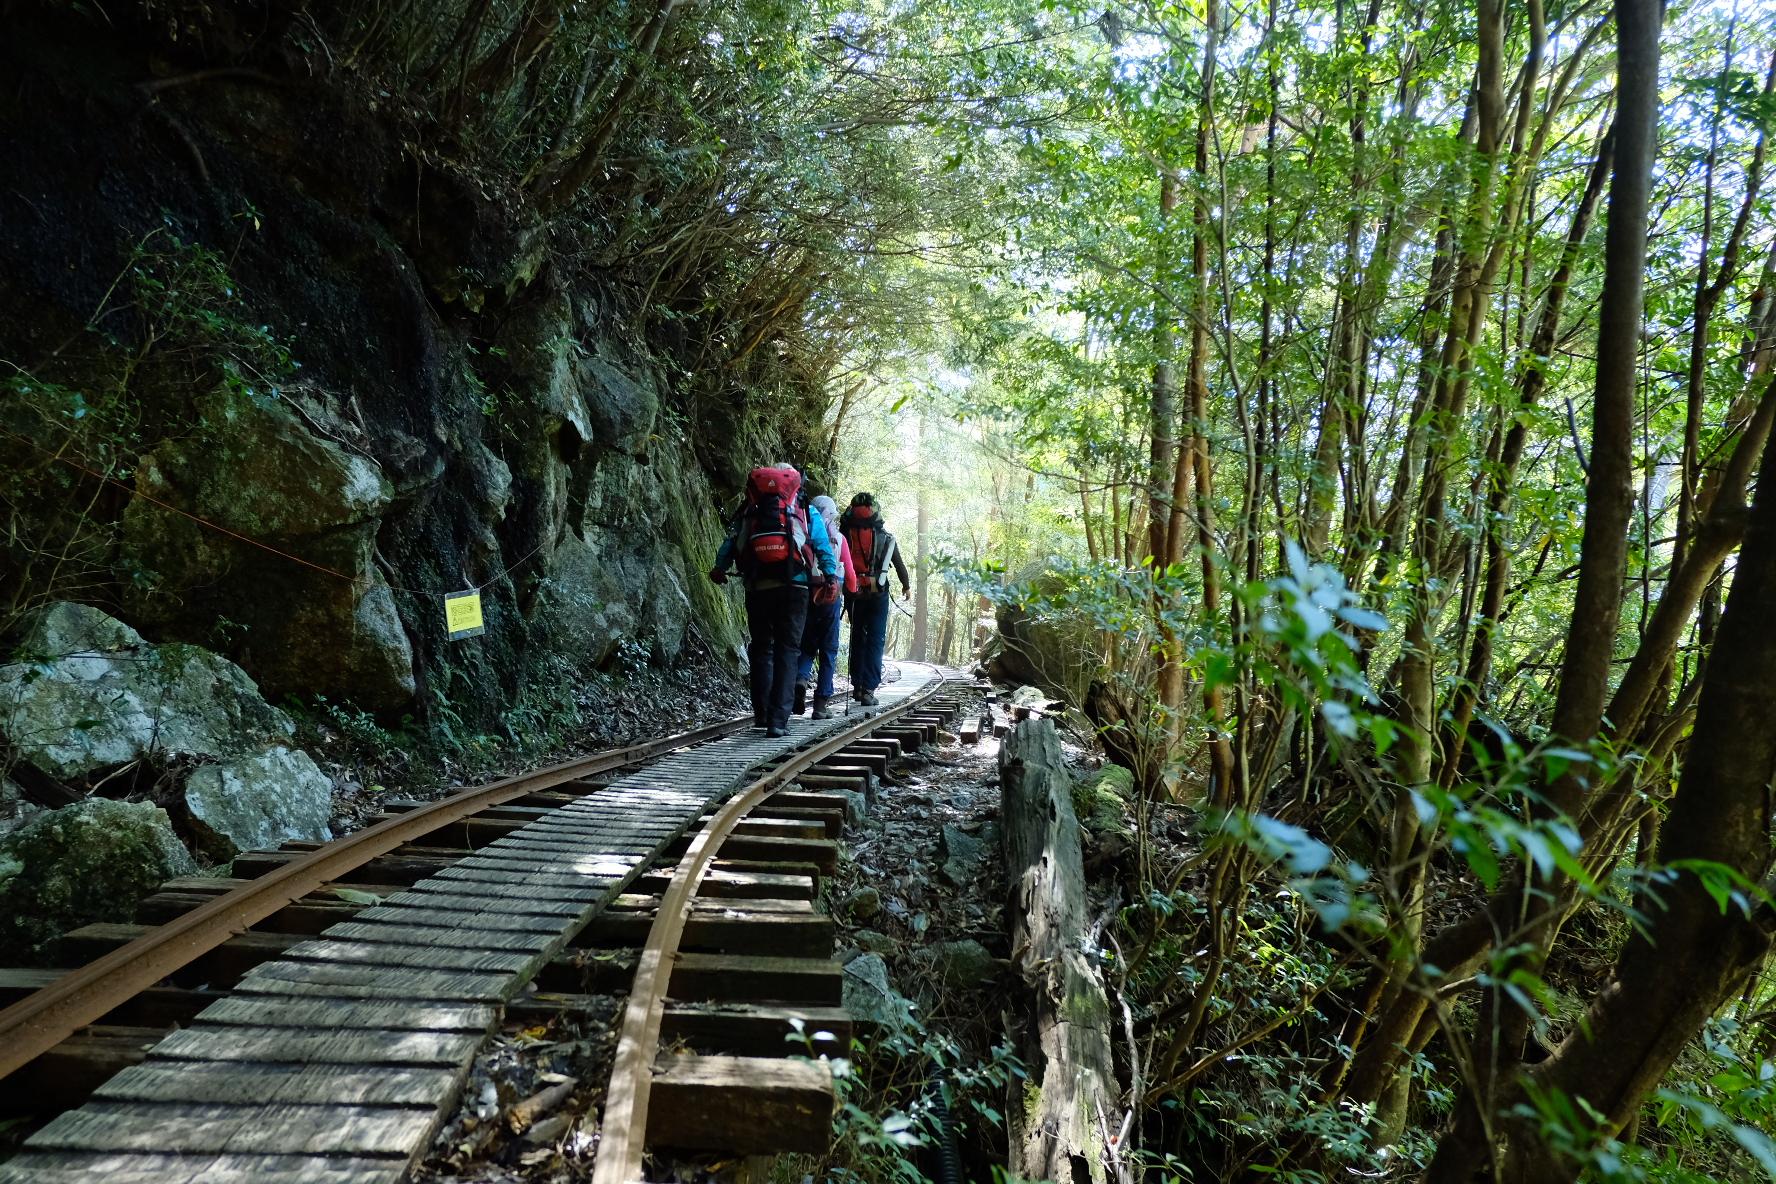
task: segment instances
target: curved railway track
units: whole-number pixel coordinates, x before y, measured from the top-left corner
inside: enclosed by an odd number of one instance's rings
[[[377,858],[442,828],[533,793],[652,759],[660,754],[738,732],[750,721],[738,718],[631,746],[606,751],[456,793],[337,839],[219,896],[70,973],[60,976],[50,985],[0,1011],[0,1079],[11,1074],[171,974],[282,909]]]
[[[662,1021],[671,984],[673,966],[699,884],[742,818],[766,801],[771,793],[820,760],[843,750],[853,737],[846,732],[795,756],[778,769],[751,784],[727,802],[697,836],[675,868],[643,950],[620,1028],[618,1049],[605,1104],[603,1129],[592,1184],[630,1184],[641,1179],[653,1082],[657,1071]],[[921,694],[892,707],[870,722],[866,730],[873,731],[907,714],[937,694],[943,683],[941,676]],[[744,1080],[741,1073],[708,1075]]]
[[[801,721],[784,741],[748,732],[743,718],[557,765],[389,813],[368,828],[316,849],[253,853],[236,861],[235,875],[252,877],[205,898],[202,884],[181,881],[148,902],[168,919],[154,929],[94,925],[84,938],[99,956],[22,997],[15,977],[0,1015],[0,1083],[13,1098],[33,1095],[32,1074],[106,1024],[171,995],[172,1034],[140,1043],[85,1104],[52,1120],[0,1169],[0,1183],[83,1181],[168,1184],[390,1184],[403,1179],[454,1100],[477,1050],[504,1010],[549,976],[590,965],[569,947],[617,934],[640,945],[604,1114],[595,1174],[600,1184],[640,1180],[650,1144],[748,1152],[800,1149],[831,1120],[831,1084],[822,1067],[782,1059],[782,1035],[801,1009],[814,1025],[838,1026],[837,967],[812,957],[748,956],[749,949],[831,954],[831,924],[813,914],[813,879],[831,869],[845,788],[868,789],[894,756],[931,738],[947,711],[930,711],[947,683],[936,669],[875,713],[822,725]],[[700,1043],[718,1055],[660,1060],[663,1020],[673,1041]],[[820,983],[813,992],[760,985],[793,979],[798,965]],[[778,1053],[770,1058],[723,1055],[744,1044]]]

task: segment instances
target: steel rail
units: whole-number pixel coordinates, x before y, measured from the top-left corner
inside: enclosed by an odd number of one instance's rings
[[[175,971],[325,884],[431,831],[507,801],[582,777],[643,761],[661,753],[725,736],[750,724],[749,715],[559,764],[457,793],[331,842],[208,902],[73,971],[0,1012],[0,1079],[10,1074]]]
[[[737,823],[781,785],[874,730],[928,702],[949,681],[935,665],[932,685],[901,702],[803,751],[732,796],[697,836],[674,870],[641,953],[626,1007],[605,1104],[600,1140],[596,1151],[592,1184],[630,1184],[641,1179],[651,1085],[671,970],[698,885]]]

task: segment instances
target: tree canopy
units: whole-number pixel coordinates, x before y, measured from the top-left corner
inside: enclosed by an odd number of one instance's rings
[[[1143,832],[1182,811],[1206,852],[1176,867],[1143,850],[1122,917],[1137,1107],[1154,1165],[1179,1154],[1199,1177],[1325,1179],[1346,1169],[1454,1180],[1749,1178],[1776,1170],[1769,1130],[1770,1014],[1772,696],[1776,678],[1760,629],[1773,497],[1762,474],[1776,401],[1776,252],[1766,139],[1776,123],[1776,21],[1758,4],[1141,1],[885,7],[853,17],[860,43],[936,13],[941,32],[889,51],[881,71],[919,77],[903,111],[946,210],[911,233],[922,249],[885,268],[939,326],[874,345],[866,394],[842,399],[841,471],[856,481],[932,497],[931,546],[964,594],[1047,623],[1072,651],[1013,654],[1066,697],[1143,789]]]

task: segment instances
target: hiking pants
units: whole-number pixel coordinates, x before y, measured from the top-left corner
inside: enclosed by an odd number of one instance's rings
[[[746,609],[750,636],[748,647],[751,694],[755,723],[778,728],[786,727],[791,713],[795,680],[809,601],[809,590],[803,585],[789,584],[746,591]]]
[[[884,649],[891,599],[887,591],[874,595],[858,595],[852,600],[850,647],[850,674],[854,688],[859,691],[874,691],[881,685]]]
[[[817,658],[819,662],[819,680],[814,692],[815,699],[828,699],[833,696],[837,654],[840,640],[840,621],[842,601],[836,600],[827,606],[811,602],[802,639],[798,681],[811,682]]]

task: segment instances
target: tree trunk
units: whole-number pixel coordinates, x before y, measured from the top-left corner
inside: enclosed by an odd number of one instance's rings
[[[1604,1134],[1620,1133],[1705,1021],[1769,954],[1773,922],[1768,905],[1730,902],[1723,908],[1694,871],[1684,870],[1658,889],[1663,906],[1623,947],[1611,984],[1595,997],[1586,1017],[1551,1057],[1525,1075],[1529,1085],[1586,1101],[1600,1116]],[[1764,877],[1770,860],[1768,786],[1776,764],[1776,632],[1768,627],[1769,606],[1776,601],[1776,449],[1776,443],[1765,448],[1752,515],[1702,686],[1695,727],[1677,792],[1662,830],[1658,861],[1666,866],[1693,861],[1720,865],[1749,880]],[[1535,1123],[1506,1126],[1502,1178],[1533,1184],[1566,1181],[1574,1174],[1543,1141]],[[1466,1180],[1471,1173],[1454,1170],[1475,1149],[1449,1138],[1439,1150],[1433,1179]],[[1656,32],[1658,4],[1644,21]]]
[[[922,408],[918,423],[919,454],[921,459],[916,491],[916,516],[913,619],[908,658],[914,661],[928,661],[929,641],[928,549],[929,543],[929,503],[927,491],[929,476],[925,470],[927,414]]]
[[[1473,645],[1463,680],[1457,684],[1449,711],[1451,719],[1441,784],[1451,784],[1459,767],[1468,727],[1491,666],[1495,630],[1499,622],[1510,569],[1510,552],[1504,532],[1514,480],[1528,441],[1527,411],[1535,406],[1545,385],[1548,362],[1554,351],[1564,302],[1577,258],[1611,167],[1614,135],[1606,132],[1572,220],[1557,268],[1550,280],[1534,334],[1521,364],[1517,386],[1517,415],[1512,419],[1491,481],[1485,516],[1486,581],[1479,616],[1474,627]]]
[[[1071,803],[1071,785],[1053,722],[1044,718],[1017,722],[1000,755],[1003,843],[1010,894],[1008,914],[1014,964],[1030,992],[1036,1055],[1029,1058],[1036,1093],[1030,1105],[1011,1105],[1011,1171],[1029,1180],[1102,1183],[1111,1178],[1118,1092],[1111,1051],[1109,1007],[1105,992],[1081,946],[1087,918],[1079,825]]]
[[[1209,0],[1206,11],[1204,54],[1194,162],[1196,189],[1193,207],[1192,256],[1193,297],[1187,383],[1190,417],[1188,448],[1195,491],[1195,524],[1202,579],[1201,608],[1205,622],[1214,623],[1220,615],[1220,575],[1214,532],[1212,465],[1209,447],[1207,371],[1209,303],[1207,256],[1210,212],[1209,141],[1212,130],[1219,23],[1219,0]],[[1210,769],[1208,800],[1222,806],[1230,800],[1233,761],[1229,734],[1224,730],[1225,716],[1222,688],[1216,679],[1203,680],[1206,723],[1210,731],[1208,749]]]
[[[1634,495],[1632,433],[1642,318],[1646,231],[1658,98],[1659,33],[1663,12],[1660,0],[1617,0],[1619,103],[1605,251],[1605,274],[1600,308],[1592,441],[1579,576],[1551,729],[1558,739],[1583,746],[1596,735],[1604,712],[1626,566],[1628,535]],[[1499,1106],[1497,1073],[1513,1071],[1525,1022],[1520,1011],[1495,990],[1482,1010],[1476,1056],[1489,1070],[1459,1106],[1455,1126],[1440,1147],[1430,1175],[1440,1181],[1462,1180],[1490,1161],[1491,1129]],[[1520,945],[1532,970],[1537,968],[1536,950],[1556,915],[1547,885],[1541,885]],[[1552,808],[1577,816],[1584,784],[1570,773],[1548,788]]]

